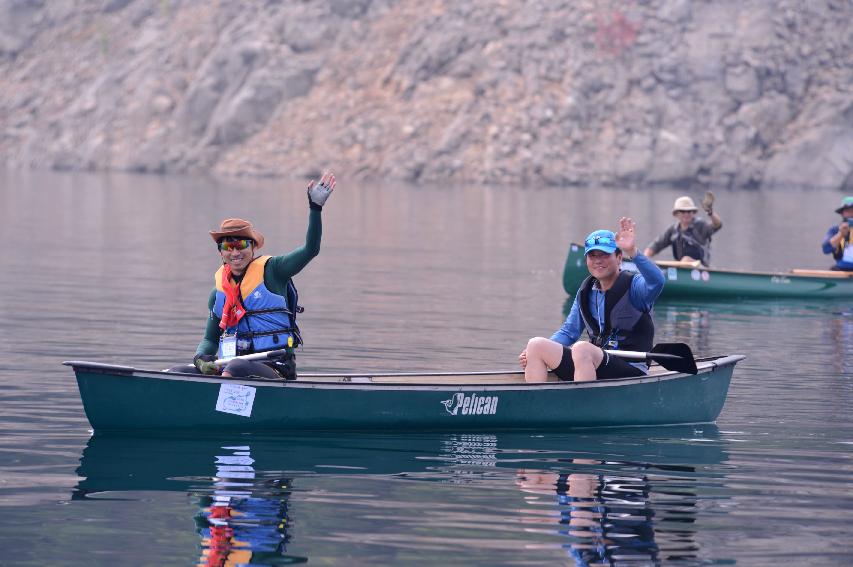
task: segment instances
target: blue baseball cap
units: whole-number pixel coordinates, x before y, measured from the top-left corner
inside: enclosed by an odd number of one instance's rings
[[[596,230],[588,235],[585,241],[585,249],[584,253],[585,257],[591,250],[600,250],[609,254],[613,253],[617,250],[616,237],[612,231],[606,230]]]

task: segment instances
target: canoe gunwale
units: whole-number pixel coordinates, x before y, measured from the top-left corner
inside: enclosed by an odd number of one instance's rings
[[[104,374],[114,378],[144,378],[177,381],[222,384],[239,384],[258,387],[277,388],[362,389],[444,389],[458,391],[469,389],[476,391],[489,390],[534,390],[604,388],[670,380],[690,376],[684,373],[669,371],[643,376],[585,382],[552,382],[536,383],[514,382],[489,382],[488,377],[523,377],[523,371],[513,371],[406,373],[342,373],[338,374],[310,373],[302,374],[295,381],[273,380],[256,377],[227,377],[138,369],[127,366],[84,361],[63,361],[64,365],[71,366],[75,373]],[[744,359],[744,355],[735,354],[698,358],[699,375],[711,373],[722,367],[735,364]],[[438,381],[438,377],[453,378],[459,376],[460,381]],[[437,378],[435,382],[427,381],[432,377]],[[480,380],[464,381],[475,377]],[[380,381],[370,381],[379,377]],[[401,379],[395,383],[394,378]]]

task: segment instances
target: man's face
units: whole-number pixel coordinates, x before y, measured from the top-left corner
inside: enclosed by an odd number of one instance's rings
[[[599,250],[591,250],[586,256],[586,261],[588,270],[593,277],[600,280],[607,280],[617,275],[620,268],[621,260],[621,254],[615,253],[609,253]]]
[[[681,223],[688,224],[695,218],[696,212],[691,210],[679,210],[674,213],[674,215]]]
[[[842,208],[841,214],[844,219],[849,219],[853,218],[853,206],[849,207],[847,207],[843,209]]]
[[[251,239],[237,238],[225,238],[219,245],[220,252],[223,263],[230,265],[232,273],[236,275],[241,275],[253,258],[254,243]]]

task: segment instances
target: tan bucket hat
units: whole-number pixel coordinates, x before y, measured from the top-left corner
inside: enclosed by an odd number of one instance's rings
[[[675,200],[672,211],[673,215],[680,211],[691,211],[695,212],[698,210],[693,200],[688,196],[681,196]]]
[[[255,230],[251,222],[238,218],[230,218],[222,221],[219,231],[210,231],[210,235],[217,244],[222,239],[226,237],[233,237],[237,238],[242,237],[254,240],[256,244],[255,248],[261,248],[264,243],[264,236],[259,232]]]

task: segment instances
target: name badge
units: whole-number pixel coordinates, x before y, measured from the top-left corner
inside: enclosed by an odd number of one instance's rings
[[[230,359],[236,357],[237,347],[237,339],[236,335],[224,335],[221,340],[221,355],[223,359]]]

